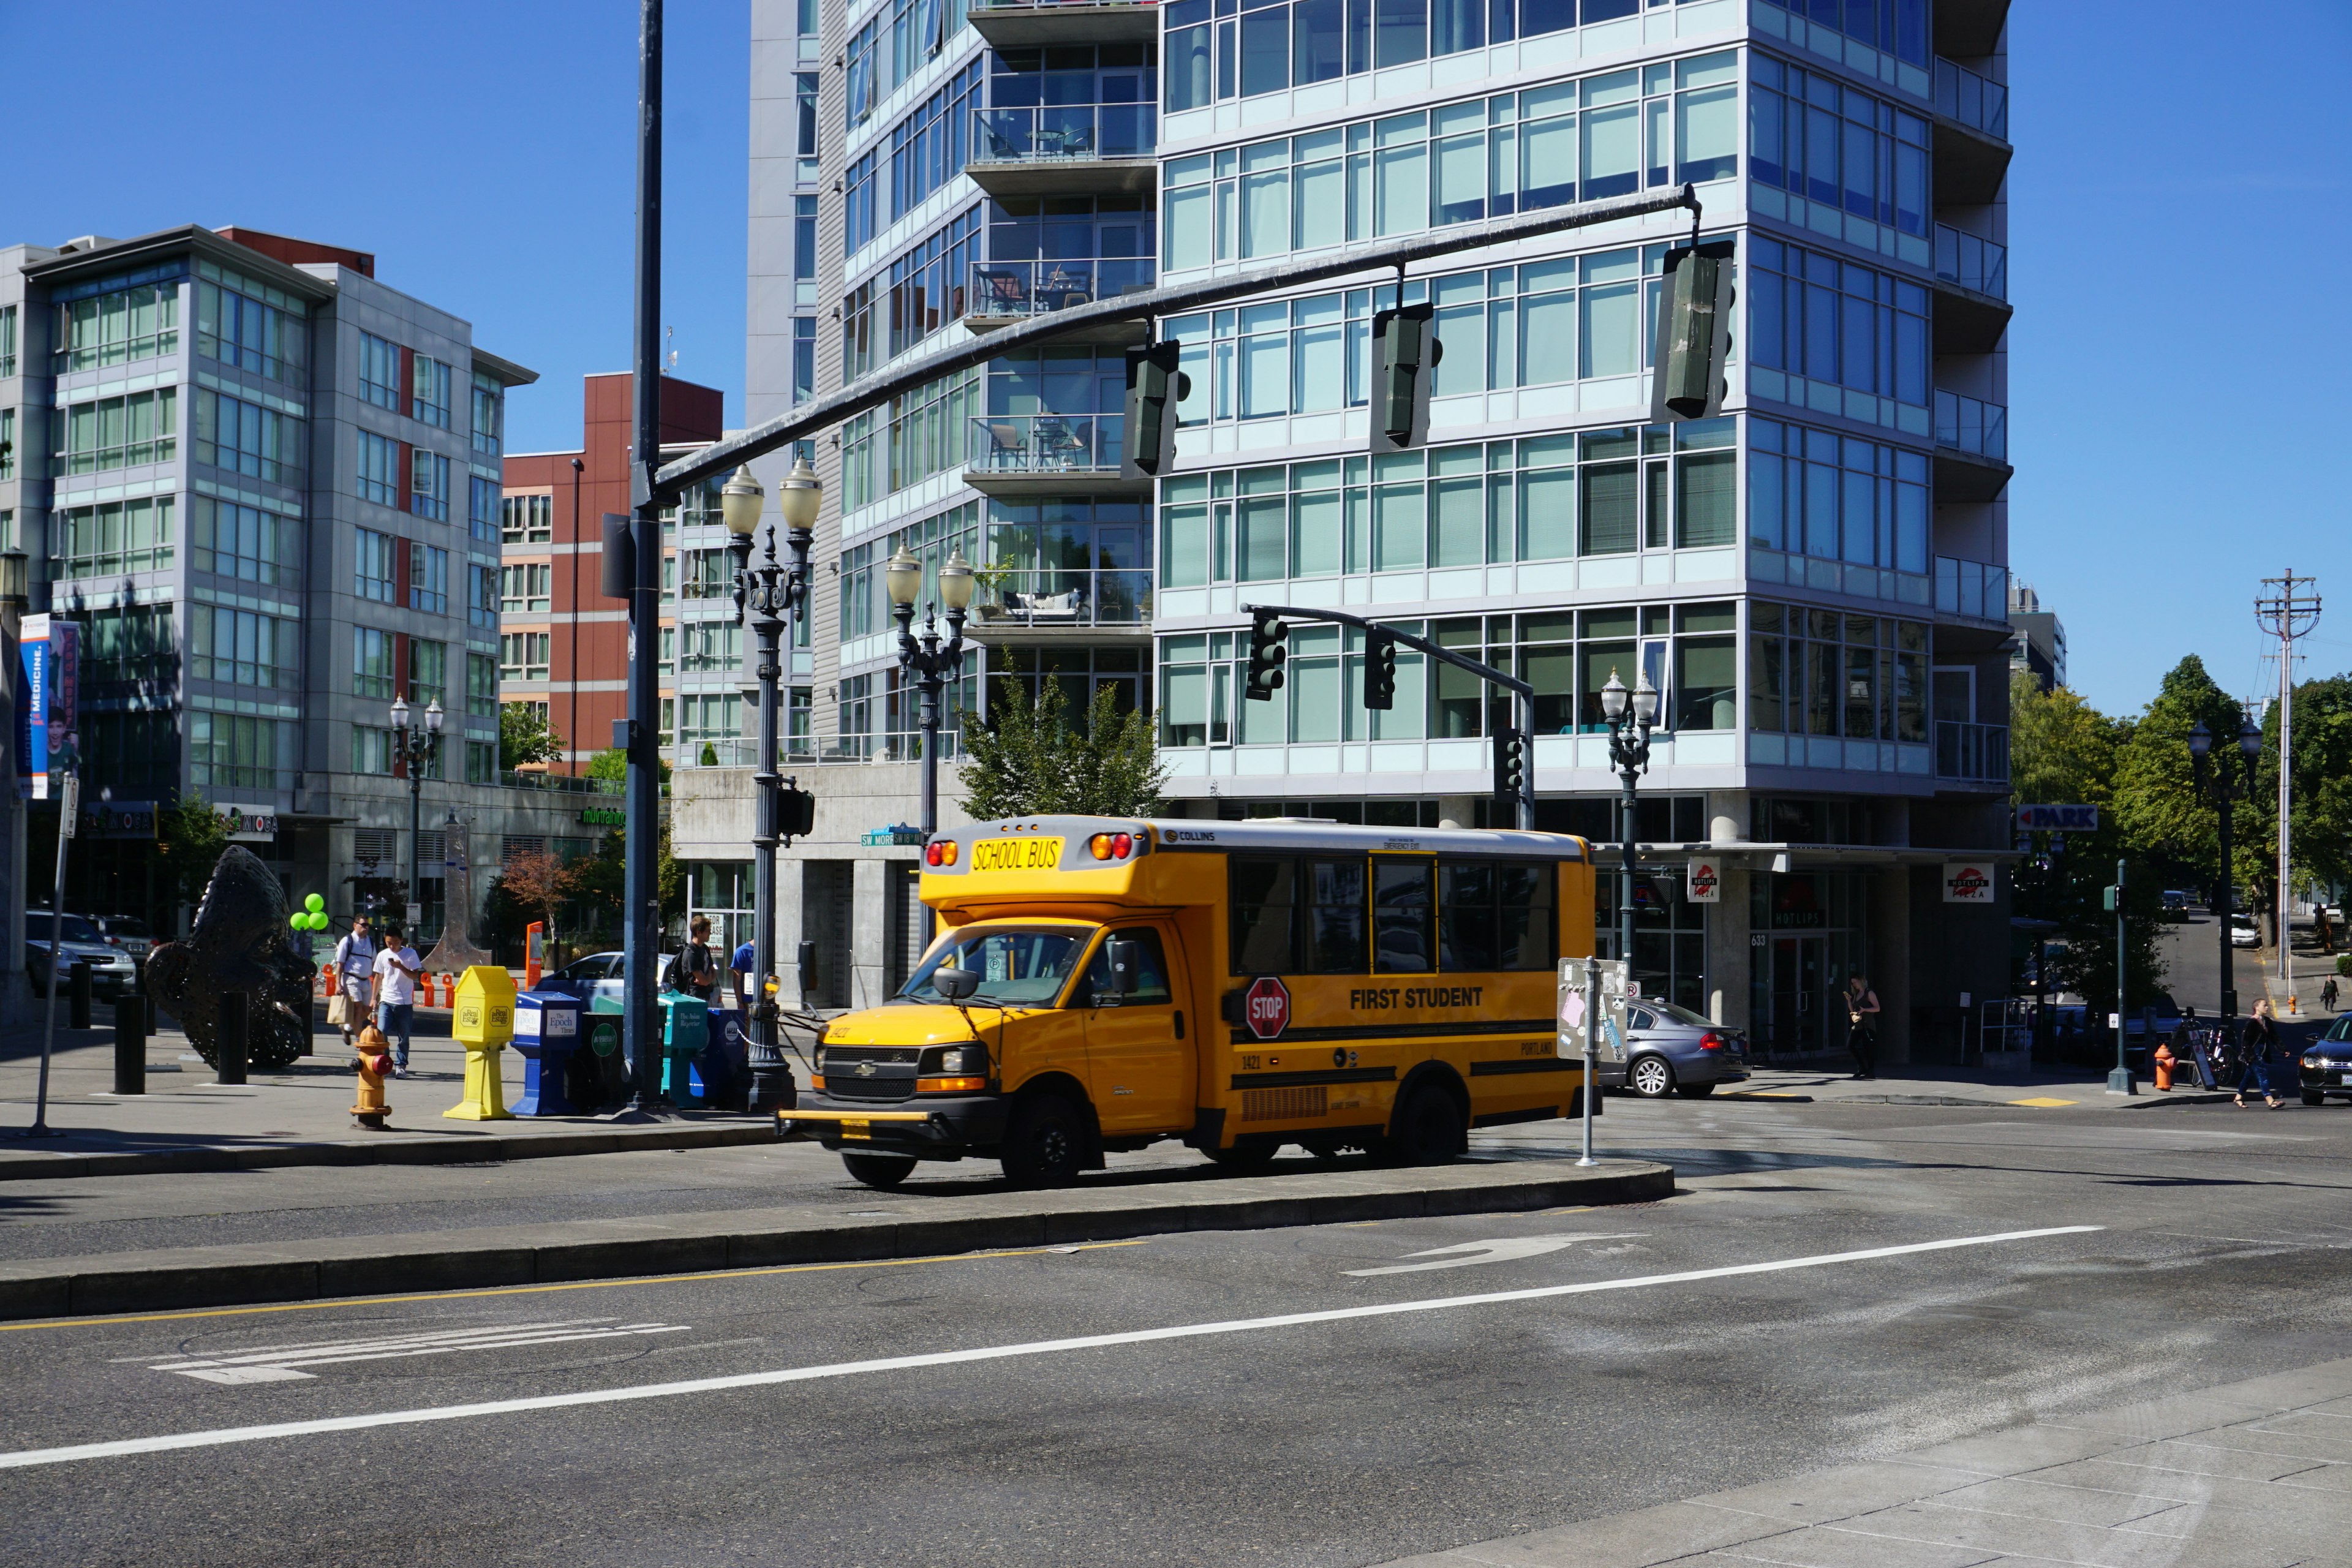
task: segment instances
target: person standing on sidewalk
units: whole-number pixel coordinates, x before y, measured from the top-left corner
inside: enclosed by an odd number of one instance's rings
[[[373,1005],[373,977],[378,948],[371,933],[369,918],[362,914],[355,916],[350,931],[337,944],[333,956],[337,987],[343,1003],[342,1016],[338,1025],[347,1047],[353,1047],[358,1034],[369,1022]]]
[[[2269,1109],[2281,1109],[2284,1103],[2276,1092],[2273,1078],[2279,1051],[2279,1035],[2272,1005],[2267,998],[2256,1003],[2252,1016],[2246,1024],[2241,1053],[2243,1067],[2232,1103],[2239,1108],[2245,1108],[2244,1091],[2250,1083],[2259,1083]]]
[[[2321,991],[2321,1001],[2324,1008],[2332,1013],[2336,1011],[2339,994],[2337,980],[2332,975],[2326,980]]]
[[[677,990],[708,1005],[712,1002],[717,984],[717,964],[709,944],[710,922],[707,915],[696,915],[690,922],[690,939],[677,959],[670,973]]]
[[[746,941],[735,949],[730,958],[729,982],[734,1007],[748,1020],[752,998],[752,974],[755,967],[756,951],[754,942]]]
[[[1849,1047],[1856,1064],[1855,1079],[1875,1079],[1875,1026],[1882,1008],[1864,974],[1858,973],[1849,978],[1845,997],[1850,1022]]]
[[[394,1077],[405,1079],[408,1069],[415,980],[421,976],[421,959],[404,941],[396,927],[387,929],[385,943],[374,961],[373,974],[377,1000],[376,1028],[394,1043]]]

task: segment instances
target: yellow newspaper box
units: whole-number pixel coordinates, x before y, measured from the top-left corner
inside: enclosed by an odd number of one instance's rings
[[[467,1052],[464,1099],[442,1115],[446,1119],[475,1120],[510,1119],[513,1113],[504,1108],[501,1052],[512,1037],[517,988],[511,976],[501,967],[483,965],[467,968],[457,985],[452,1033]]]

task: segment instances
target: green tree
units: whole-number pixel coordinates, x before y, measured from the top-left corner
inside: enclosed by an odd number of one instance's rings
[[[564,743],[535,705],[520,702],[507,702],[500,705],[499,768],[509,773],[525,764],[560,762]]]
[[[159,851],[180,900],[189,901],[199,899],[228,842],[227,828],[203,795],[191,791],[158,813]]]
[[[625,751],[615,748],[599,752],[592,757],[585,770],[585,777],[616,783],[625,782],[626,774],[626,755]],[[659,761],[659,778],[663,789],[666,794],[672,776],[672,764],[665,755]]]
[[[1108,682],[1097,688],[1081,728],[1068,723],[1068,698],[1058,679],[1046,679],[1033,700],[1022,679],[1002,680],[993,690],[987,721],[967,709],[961,721],[965,760],[959,771],[967,813],[975,818],[1045,814],[1143,816],[1158,811],[1166,769],[1157,754],[1153,716],[1140,711],[1118,712],[1115,689]]]
[[[2114,812],[2129,849],[2147,858],[2168,879],[2213,887],[2218,856],[2217,816],[2213,805],[2198,790],[2189,744],[2189,731],[2201,721],[2213,737],[2214,763],[2237,767],[2235,742],[2243,710],[2210,677],[2200,658],[2191,654],[2176,665],[2144,713],[2127,725],[2118,751],[2114,778]],[[2232,820],[2237,845],[2243,846],[2252,823],[2242,801]]]

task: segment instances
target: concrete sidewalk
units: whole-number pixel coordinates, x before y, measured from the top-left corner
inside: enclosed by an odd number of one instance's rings
[[[1391,1563],[1385,1568],[1980,1568],[2067,1563],[2121,1568],[2280,1568],[2344,1563],[2352,1524],[2352,1360],[2338,1362],[2081,1416],[2060,1416],[1899,1456]]]
[[[448,1013],[419,1013],[408,1078],[386,1083],[393,1116],[382,1132],[356,1128],[349,1112],[358,1090],[349,1052],[335,1031],[320,1026],[312,1055],[277,1073],[252,1072],[244,1086],[222,1086],[170,1021],[148,1042],[144,1095],[115,1097],[111,1027],[78,1031],[63,1027],[62,1010],[51,1069],[47,1125],[66,1135],[39,1141],[12,1136],[33,1122],[40,1047],[39,1026],[12,1030],[0,1039],[0,1180],[253,1169],[269,1166],[467,1162],[655,1149],[711,1147],[773,1139],[770,1120],[710,1112],[669,1112],[658,1121],[612,1123],[592,1117],[522,1118],[490,1123],[445,1120],[441,1113],[462,1100],[465,1051],[448,1037]],[[509,1049],[500,1053],[507,1105],[521,1095],[524,1060]]]
[[[2208,1091],[2183,1079],[2169,1093],[2158,1093],[2149,1083],[2140,1082],[2132,1097],[2107,1093],[2104,1080],[2067,1072],[1990,1072],[1961,1068],[1894,1067],[1874,1079],[1856,1079],[1843,1070],[1759,1068],[1746,1082],[1718,1088],[1713,1099],[1832,1104],[1949,1107],[2010,1106],[2040,1109],[2137,1110],[2229,1100],[2230,1093]]]
[[[809,1206],[696,1213],[204,1247],[162,1248],[0,1264],[0,1318],[25,1319],[289,1301],[991,1251],[1190,1231],[1269,1228],[1426,1215],[1517,1211],[1659,1200],[1673,1195],[1672,1167],[1643,1161],[1607,1160],[1588,1170],[1559,1161],[1506,1162],[1401,1170],[1354,1170],[1127,1186],[937,1197],[877,1193],[858,1211]]]

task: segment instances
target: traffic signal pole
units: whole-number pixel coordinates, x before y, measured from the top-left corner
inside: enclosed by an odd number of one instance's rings
[[[1241,610],[1257,616],[1347,626],[1379,635],[1473,675],[1507,693],[1515,720],[1511,729],[1524,760],[1514,792],[1517,826],[1530,829],[1534,826],[1534,810],[1532,703],[1535,693],[1530,683],[1416,635],[1344,612],[1316,608],[1244,604]],[[1507,736],[1498,732],[1493,739],[1498,749],[1504,745]]]

